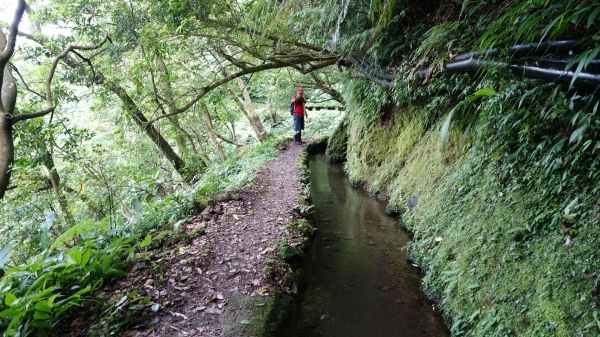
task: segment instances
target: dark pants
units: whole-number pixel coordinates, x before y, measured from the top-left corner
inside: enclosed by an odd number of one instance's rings
[[[304,117],[299,116],[295,114],[294,115],[293,117],[294,121],[294,130],[295,132],[299,132],[304,129]]]

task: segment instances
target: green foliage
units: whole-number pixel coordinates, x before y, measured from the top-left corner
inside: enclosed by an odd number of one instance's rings
[[[338,126],[332,135],[329,139],[327,145],[326,153],[328,161],[336,163],[340,163],[345,161],[347,152],[348,133],[348,129],[349,119],[345,117],[338,125]]]
[[[64,245],[70,241],[74,242],[81,238],[82,235],[91,236],[95,236],[102,232],[106,232],[106,228],[109,224],[108,218],[104,218],[102,221],[97,222],[92,219],[79,223],[65,231],[61,235],[55,239],[50,248],[53,249],[60,247]]]
[[[50,255],[41,255],[35,258],[31,262],[8,270],[5,275],[0,281],[0,296],[3,300],[0,304],[0,329],[4,332],[4,336],[21,336],[36,333],[40,336],[45,335],[50,328],[68,313],[70,309],[90,300],[90,295],[105,279],[125,275],[118,268],[126,267],[132,260],[137,242],[137,236],[113,240],[108,244],[102,239],[80,241],[78,246]]]
[[[353,182],[362,183],[374,192],[378,191],[390,197],[390,207],[406,210],[406,202],[413,196],[419,199],[418,207],[404,213],[403,220],[414,234],[414,240],[409,249],[411,255],[426,272],[425,283],[427,291],[440,302],[453,334],[502,336],[508,334],[540,336],[569,334],[588,335],[596,333],[594,313],[599,309],[589,294],[599,269],[596,250],[599,189],[595,183],[599,178],[598,97],[560,89],[553,85],[531,87],[528,83],[511,80],[500,74],[491,73],[473,80],[461,75],[435,79],[428,85],[414,85],[410,91],[399,86],[393,90],[394,99],[403,103],[391,123],[384,117],[369,124],[353,110],[349,110],[348,153],[345,168]],[[440,117],[440,106],[451,103],[452,117]],[[444,134],[446,151],[442,151],[441,135]],[[398,150],[400,144],[405,144],[406,151]],[[453,127],[443,122],[456,121]]]
[[[492,24],[488,31],[481,36],[480,41],[481,50],[494,46],[505,46],[509,43],[542,41],[555,39],[570,30],[589,30],[593,23],[597,22],[600,11],[600,5],[594,1],[576,1],[572,0],[550,1],[542,1],[524,0],[512,6]]]
[[[7,262],[10,257],[10,250],[14,245],[14,243],[10,243],[6,245],[1,249],[0,250],[0,269],[4,267],[5,263]]]
[[[449,128],[451,123],[452,117],[456,109],[461,108],[464,110],[464,106],[470,102],[479,98],[487,96],[493,96],[498,94],[493,90],[488,88],[480,89],[473,94],[469,96],[454,107],[448,114],[448,116],[442,127],[441,137],[442,149],[445,150],[445,146],[447,141]]]

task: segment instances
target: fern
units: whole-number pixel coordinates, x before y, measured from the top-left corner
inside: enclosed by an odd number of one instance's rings
[[[69,241],[74,240],[78,236],[82,236],[82,234],[91,232],[95,230],[100,230],[105,228],[109,225],[108,216],[97,223],[93,219],[80,223],[79,223],[67,230],[56,239],[50,248],[51,250],[63,245]]]
[[[453,22],[449,21],[433,27],[424,34],[424,38],[421,44],[415,51],[413,55],[413,60],[416,60],[422,57],[426,57],[433,52],[435,54],[443,53],[451,48],[452,44],[455,40],[451,38],[451,34],[455,34],[460,24],[459,20]],[[443,47],[447,50],[442,50]]]

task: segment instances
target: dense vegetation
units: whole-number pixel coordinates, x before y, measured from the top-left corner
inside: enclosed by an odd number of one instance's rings
[[[312,105],[345,106],[347,113],[327,152],[336,161],[347,159],[346,170],[353,180],[390,196],[390,209],[403,210],[406,200],[415,195],[421,204],[404,218],[416,239],[410,253],[427,272],[426,287],[441,303],[454,334],[540,335],[593,334],[600,325],[595,295],[589,291],[597,285],[598,166],[600,148],[597,87],[581,80],[597,72],[599,5],[594,1],[467,1],[348,0],[304,1],[99,1],[95,0],[19,1],[3,11],[10,14],[0,33],[1,104],[0,109],[0,197],[1,201],[0,265],[6,272],[0,283],[0,327],[7,335],[43,333],[71,307],[79,304],[105,279],[123,274],[112,261],[131,261],[152,238],[153,229],[175,224],[203,205],[213,192],[247,184],[254,169],[274,156],[274,142],[291,128],[286,105],[296,86],[308,87]],[[584,40],[567,51],[566,58],[548,49],[519,58],[519,68],[488,66],[513,63],[514,45],[566,39]],[[528,79],[524,68],[531,65],[572,71],[558,79],[563,85]],[[446,67],[458,54],[473,51],[481,61],[478,71],[451,73]],[[309,124],[309,133],[330,131],[335,114]]]

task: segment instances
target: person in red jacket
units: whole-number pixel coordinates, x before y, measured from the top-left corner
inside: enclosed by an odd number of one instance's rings
[[[306,111],[305,104],[306,106],[306,101],[303,96],[303,89],[298,87],[297,93],[293,98],[292,96],[291,102],[294,106],[294,112],[293,116],[294,120],[294,144],[304,144],[301,137],[301,132],[304,128],[304,119],[308,117]]]

